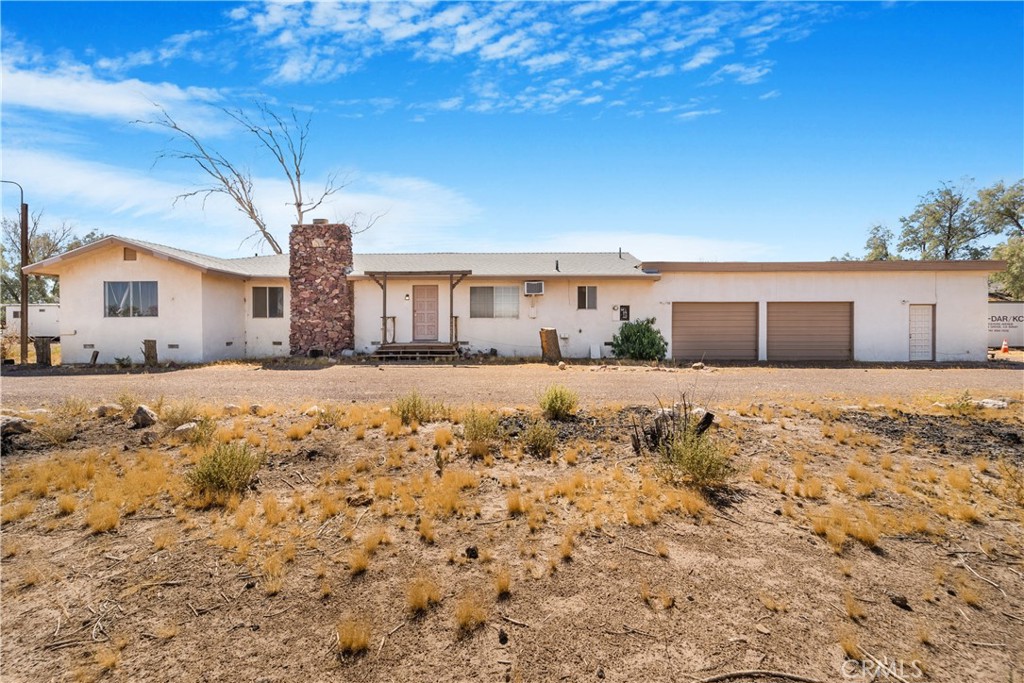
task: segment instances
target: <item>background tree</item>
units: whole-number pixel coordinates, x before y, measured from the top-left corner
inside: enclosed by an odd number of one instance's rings
[[[983,222],[988,230],[993,234],[1000,234],[1007,230],[1011,236],[1024,237],[1024,178],[1007,187],[1001,181],[988,188],[984,188],[978,192],[978,209]]]
[[[282,116],[273,111],[264,103],[256,103],[257,113],[255,117],[241,110],[221,109],[224,113],[258,140],[260,147],[271,155],[290,185],[292,200],[288,204],[294,207],[297,224],[302,224],[306,214],[319,208],[327,198],[341,190],[345,184],[337,182],[337,175],[333,173],[329,175],[322,189],[314,194],[307,193],[305,186],[305,157],[310,139],[311,116],[301,119],[293,108],[288,116]],[[166,110],[158,106],[160,114],[155,120],[141,122],[164,128],[171,132],[178,146],[161,153],[158,158],[174,158],[194,162],[210,179],[210,185],[177,196],[175,200],[201,196],[204,203],[211,195],[224,195],[230,198],[237,209],[251,221],[257,230],[248,237],[263,240],[277,254],[283,253],[281,247],[270,231],[255,199],[253,178],[250,171],[234,163],[179,124]],[[362,230],[368,229],[376,219],[372,217]],[[353,224],[353,232],[362,231]]]
[[[894,233],[882,224],[876,224],[869,229],[869,235],[865,244],[865,253],[864,260],[871,261],[878,261],[899,260],[900,257],[890,246],[894,239]]]
[[[31,214],[29,225],[29,262],[34,263],[86,244],[102,237],[100,233],[91,231],[83,237],[77,236],[74,226],[63,220],[60,225],[49,228],[43,228],[43,211]],[[4,217],[0,226],[0,303],[20,303],[20,286],[19,271],[21,260],[20,220]],[[29,303],[54,303],[60,298],[57,279],[45,276],[33,275],[29,277]]]
[[[1015,235],[993,249],[992,258],[1007,261],[1006,271],[993,273],[991,277],[993,288],[1003,292],[1017,300],[1024,300],[1024,236]]]
[[[959,186],[945,181],[939,189],[930,191],[922,196],[913,213],[900,219],[902,229],[898,246],[899,251],[912,254],[923,260],[983,259],[989,250],[977,242],[986,236],[995,233],[996,227],[986,224],[978,201],[970,198],[968,187],[970,181],[964,181]]]

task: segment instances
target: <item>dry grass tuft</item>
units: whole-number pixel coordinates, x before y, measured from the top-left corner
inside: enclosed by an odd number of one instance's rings
[[[433,520],[429,517],[424,515],[420,519],[418,525],[418,531],[421,539],[426,543],[433,544],[435,540],[435,530]]]
[[[477,594],[472,592],[465,595],[457,601],[454,611],[455,622],[459,631],[465,634],[473,631],[486,622],[488,614],[486,607]]]
[[[348,567],[350,574],[354,577],[363,574],[368,568],[370,560],[369,554],[362,548],[357,548],[350,553],[348,560]]]
[[[507,565],[502,565],[496,569],[493,576],[493,580],[496,594],[498,600],[504,600],[511,596],[511,574]]]
[[[859,622],[867,616],[867,613],[850,591],[844,594],[843,606],[847,615],[853,622]]]
[[[406,588],[406,604],[408,611],[414,615],[422,614],[440,602],[440,587],[434,579],[425,575],[421,575],[414,578]]]
[[[434,433],[434,443],[436,448],[444,448],[452,444],[453,440],[452,429],[446,426],[441,426],[436,429]]]
[[[854,633],[850,631],[844,631],[839,638],[839,643],[846,657],[852,660],[858,660],[861,656],[861,652],[858,639]]]
[[[110,502],[94,502],[89,508],[86,513],[85,520],[86,524],[94,534],[110,531],[118,526],[120,522],[120,513],[117,506]]]
[[[365,652],[368,648],[371,635],[371,627],[367,620],[356,617],[347,617],[336,625],[336,641],[339,654],[343,656],[354,656]]]
[[[74,512],[77,506],[77,498],[74,496],[69,494],[59,495],[56,502],[57,502],[58,515],[65,516]]]

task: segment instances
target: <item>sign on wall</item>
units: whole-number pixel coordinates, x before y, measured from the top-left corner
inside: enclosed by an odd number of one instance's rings
[[[988,307],[988,347],[1000,347],[1005,339],[1011,347],[1024,347],[1024,302],[989,302]]]

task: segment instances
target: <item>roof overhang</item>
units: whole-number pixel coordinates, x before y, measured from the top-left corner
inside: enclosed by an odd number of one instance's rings
[[[240,279],[279,278],[282,276],[260,275],[249,275],[199,264],[195,262],[132,240],[116,236],[107,236],[72,250],[26,266],[23,270],[26,274],[59,276],[63,265],[75,260],[92,252],[112,246],[123,246],[158,259],[177,263],[194,269],[204,273],[210,273]]]
[[[430,271],[377,271],[355,272],[348,275],[348,279],[356,280],[363,279],[397,278],[408,279],[456,276],[471,277],[475,279],[510,280],[605,279],[642,280],[660,280],[660,273],[648,273],[639,271],[631,274],[564,273],[542,273],[538,274],[522,273],[475,273],[470,270],[432,270]]]
[[[382,278],[411,278],[461,276],[467,276],[472,275],[472,270],[431,270],[427,271],[369,271],[361,273],[353,273],[348,276],[351,279],[362,277],[373,279]]]
[[[822,272],[841,273],[846,272],[863,273],[872,272],[879,273],[890,272],[997,272],[1005,269],[1007,262],[995,260],[923,261],[911,260],[899,260],[897,261],[837,261],[815,262],[646,262],[642,264],[643,269],[663,273],[741,273]]]

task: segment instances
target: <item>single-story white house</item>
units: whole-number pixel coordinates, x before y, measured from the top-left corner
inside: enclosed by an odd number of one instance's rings
[[[35,303],[28,306],[28,319],[29,323],[28,332],[29,337],[58,337],[60,326],[59,322],[60,312],[60,305],[51,303],[41,304]],[[4,304],[5,330],[7,334],[20,333],[21,304]]]
[[[669,344],[668,358],[753,361],[982,361],[987,357],[987,276],[1005,265],[995,261],[939,261],[756,263],[642,262],[628,253],[516,253],[352,254],[350,231],[346,225],[317,222],[292,227],[290,254],[224,259],[113,235],[25,268],[28,273],[60,276],[62,357],[66,363],[87,363],[94,350],[103,364],[125,356],[140,360],[143,339],[156,339],[160,361],[193,362],[299,354],[367,353],[430,348],[530,357],[540,356],[540,328],[556,328],[563,355],[571,358],[611,356],[609,343],[622,322],[653,317]]]

